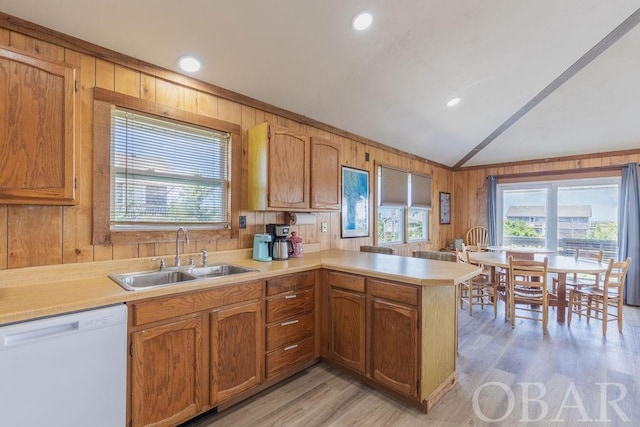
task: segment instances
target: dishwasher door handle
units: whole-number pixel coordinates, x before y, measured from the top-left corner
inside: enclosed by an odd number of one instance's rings
[[[13,334],[10,333],[3,335],[0,341],[0,350],[20,345],[24,345],[65,334],[79,330],[80,325],[80,321],[73,321],[71,322],[23,331]]]

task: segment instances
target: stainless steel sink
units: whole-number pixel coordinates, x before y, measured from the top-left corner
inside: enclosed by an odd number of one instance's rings
[[[198,267],[187,270],[189,274],[191,274],[199,278],[210,278],[215,277],[232,275],[250,272],[255,272],[260,270],[236,265],[232,264],[222,263],[203,267]]]
[[[201,279],[205,279],[258,271],[259,270],[226,263],[221,263],[204,267],[196,267],[179,269],[175,268],[163,270],[149,271],[109,275],[110,278],[126,290],[133,291],[178,284],[179,283]]]
[[[193,275],[181,270],[164,270],[160,271],[150,271],[111,275],[109,277],[125,289],[132,291],[152,288],[156,287],[165,286],[188,281],[195,280],[198,278]]]

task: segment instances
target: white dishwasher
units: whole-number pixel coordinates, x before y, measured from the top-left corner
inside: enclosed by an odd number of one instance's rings
[[[7,325],[0,327],[0,425],[25,427],[38,426],[57,427],[94,426],[115,427],[126,426],[126,408],[127,310],[124,304]]]

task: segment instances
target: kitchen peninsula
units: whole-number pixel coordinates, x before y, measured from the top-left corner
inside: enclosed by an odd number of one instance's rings
[[[154,392],[128,398],[134,426],[163,421],[185,420],[214,408],[221,410],[273,385],[320,360],[339,366],[363,381],[425,411],[429,410],[456,381],[455,353],[456,317],[455,285],[479,273],[479,269],[473,266],[414,258],[339,250],[320,251],[309,244],[304,257],[280,262],[259,262],[249,259],[249,249],[216,253],[216,261],[225,261],[259,270],[239,275],[189,282],[142,291],[126,291],[108,278],[108,274],[157,269],[157,263],[147,258],[8,270],[0,272],[0,324],[8,323],[125,302],[129,308],[130,343],[133,347],[129,370],[139,354],[135,345],[147,345],[140,337],[151,330],[170,327],[183,319],[199,325],[202,340],[195,352],[206,367],[196,372],[192,402],[184,403],[190,410],[167,414],[157,414],[158,406],[145,400],[155,398]],[[216,333],[214,325],[225,326],[224,322],[241,313],[244,326],[250,312],[253,321],[255,357],[249,380],[226,384],[216,368],[225,369],[219,362],[225,357],[213,344],[233,328]],[[130,375],[130,387],[135,390],[141,375]],[[294,325],[291,333],[277,330],[282,325]],[[156,408],[154,413],[144,412],[145,407]]]

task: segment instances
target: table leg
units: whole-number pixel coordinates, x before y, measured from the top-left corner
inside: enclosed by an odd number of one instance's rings
[[[557,321],[560,323],[564,323],[565,319],[566,295],[566,273],[557,273],[557,280],[558,284],[557,291],[557,299],[558,297],[557,306]]]

